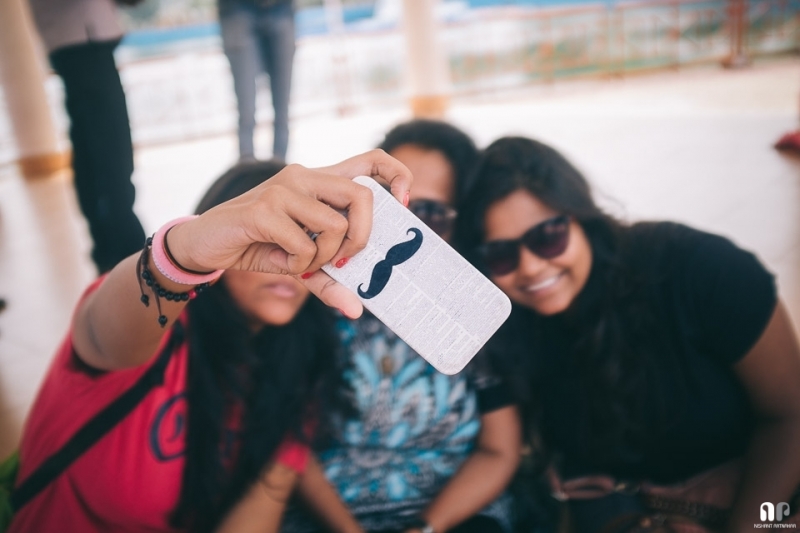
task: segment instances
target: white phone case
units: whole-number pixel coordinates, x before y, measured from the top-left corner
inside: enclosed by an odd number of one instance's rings
[[[351,258],[344,268],[336,268],[329,264],[322,267],[325,272],[358,295],[364,306],[439,371],[445,374],[459,373],[509,316],[512,306],[507,296],[372,178],[361,176],[353,180],[371,189],[374,195],[373,228],[366,248]]]

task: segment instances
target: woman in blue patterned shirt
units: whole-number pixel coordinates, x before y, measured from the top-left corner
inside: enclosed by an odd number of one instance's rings
[[[315,512],[316,522],[301,512],[290,513],[283,527],[286,533],[319,531],[425,533],[507,533],[511,531],[510,504],[504,492],[520,461],[520,424],[516,410],[501,383],[471,367],[454,376],[440,374],[376,318],[367,312],[358,321],[340,320],[339,327],[349,368],[345,376],[353,395],[353,412],[336,421],[333,436],[317,450],[318,462],[312,462],[300,485],[301,498]],[[476,146],[467,135],[450,125],[434,121],[418,120],[398,126],[388,133],[380,147],[409,167],[415,179],[408,207],[446,240],[450,238],[455,214],[453,206],[468,189],[467,178],[477,158]]]

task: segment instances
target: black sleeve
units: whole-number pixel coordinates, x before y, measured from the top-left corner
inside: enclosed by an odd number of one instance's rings
[[[513,404],[513,398],[508,386],[496,375],[491,371],[484,354],[478,354],[469,367],[469,379],[476,392],[478,410],[481,415],[506,407]]]
[[[764,332],[777,304],[777,292],[774,277],[753,254],[739,248],[727,239],[716,235],[690,230],[688,242],[684,243],[685,260],[682,267],[687,307],[687,322],[693,330],[701,348],[719,362],[730,365],[742,358],[749,352]]]

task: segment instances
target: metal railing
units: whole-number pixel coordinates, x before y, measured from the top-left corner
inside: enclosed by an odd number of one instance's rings
[[[800,0],[654,0],[646,1],[536,9],[502,8],[478,10],[471,19],[443,24],[440,35],[448,55],[454,95],[490,93],[577,76],[622,76],[639,70],[672,68],[701,63],[745,64],[749,57],[800,50]],[[124,63],[120,68],[129,104],[134,141],[139,145],[178,141],[236,131],[235,103],[227,61],[214,42],[202,49]],[[400,29],[308,37],[298,40],[292,100],[292,117],[403,102],[405,95],[406,56]],[[14,160],[14,149],[5,113],[0,113],[0,162]],[[63,117],[59,82],[51,80],[47,85],[56,116]],[[259,95],[259,121],[266,124],[272,118],[268,90]]]

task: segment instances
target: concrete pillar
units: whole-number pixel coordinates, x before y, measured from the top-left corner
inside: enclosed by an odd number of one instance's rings
[[[21,173],[27,177],[46,175],[69,165],[68,157],[59,150],[57,138],[44,87],[45,74],[44,61],[37,46],[35,29],[25,0],[0,0],[0,82],[18,151],[18,163]]]
[[[403,23],[409,62],[411,94],[410,103],[414,117],[442,118],[448,106],[450,94],[450,84],[449,65],[439,38],[434,9],[439,0],[403,0]]]

